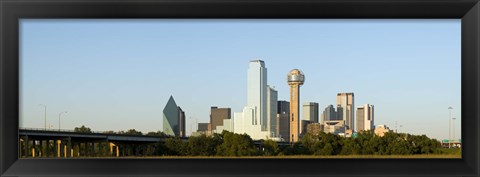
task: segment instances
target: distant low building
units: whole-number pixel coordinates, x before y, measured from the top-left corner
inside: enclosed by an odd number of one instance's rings
[[[197,131],[199,132],[203,132],[208,131],[209,123],[198,123],[198,126]]]
[[[353,130],[349,129],[351,130],[346,130],[344,136],[347,137],[352,137],[353,133],[354,133]]]
[[[345,120],[336,120],[332,121],[325,121],[324,124],[324,132],[326,133],[330,133],[340,135],[344,135],[346,129]]]
[[[307,126],[312,123],[314,123],[313,121],[307,120],[301,120],[301,129],[300,131],[302,136],[306,134],[307,132]]]
[[[233,125],[234,127],[232,119],[224,119],[223,121],[223,125],[221,126],[217,126],[216,130],[215,130],[211,133],[216,133],[221,134],[223,131],[234,132]]]
[[[390,128],[385,125],[378,125],[375,129],[375,135],[382,137],[386,134],[385,133],[393,131],[389,129]]]
[[[210,119],[211,129],[212,131],[217,129],[217,126],[223,126],[223,121],[226,119],[231,119],[231,108],[219,108],[215,106],[212,106],[211,108],[210,115]]]
[[[199,134],[203,134],[208,135],[210,131],[209,129],[210,125],[210,123],[198,123],[197,131],[196,132],[192,132],[192,136],[194,136],[194,133]]]

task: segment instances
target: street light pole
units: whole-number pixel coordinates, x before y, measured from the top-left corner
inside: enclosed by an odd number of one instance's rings
[[[66,114],[67,113],[65,110],[64,112],[60,112],[59,115],[59,125],[58,129],[60,132],[60,127],[61,123],[60,125],[61,116],[62,114]]]
[[[451,139],[451,111],[453,108],[452,107],[448,107],[449,111],[449,133],[448,137],[449,135],[448,144],[449,148],[451,148],[451,141],[450,143]]]
[[[43,106],[44,108],[44,118],[45,130],[47,130],[47,126],[46,115],[47,106],[43,104],[39,104],[39,106]]]
[[[453,140],[452,141],[456,140],[455,139],[455,119],[457,118],[452,118],[453,120],[453,128],[452,126],[453,130],[452,134],[453,132]]]

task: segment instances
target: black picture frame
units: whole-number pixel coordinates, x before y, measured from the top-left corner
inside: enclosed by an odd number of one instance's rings
[[[0,0],[1,29],[0,90],[0,176],[479,176],[479,148],[479,97],[480,21],[480,5],[478,0],[143,0],[139,1],[131,0],[121,1],[115,0]],[[257,18],[274,19],[311,19],[315,18],[378,19],[461,19],[462,70],[461,91],[462,159],[18,159],[19,79],[19,22],[21,18],[161,18],[194,18],[253,19]]]

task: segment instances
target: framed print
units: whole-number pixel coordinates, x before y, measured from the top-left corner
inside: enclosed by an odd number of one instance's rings
[[[0,3],[1,10],[0,135],[0,176],[268,176],[479,176],[478,134],[478,79],[480,6],[477,0],[431,0],[419,2],[411,0],[337,1],[314,0],[300,1],[222,1],[218,0],[186,1],[76,1],[13,1],[5,0]]]

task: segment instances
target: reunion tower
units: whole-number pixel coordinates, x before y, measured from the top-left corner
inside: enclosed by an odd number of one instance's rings
[[[292,69],[287,76],[287,80],[288,84],[290,87],[290,114],[291,112],[290,119],[290,142],[297,142],[299,138],[299,106],[300,100],[299,102],[300,94],[300,86],[304,84],[305,77],[303,73],[299,70],[297,69]]]

